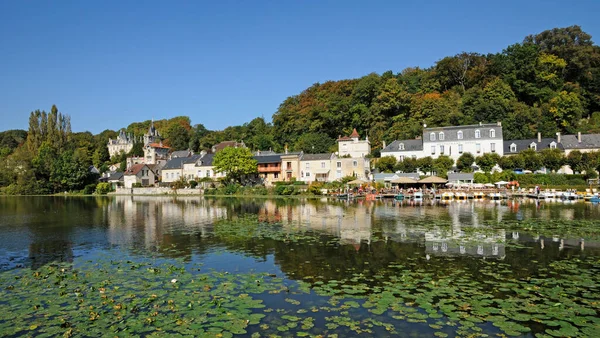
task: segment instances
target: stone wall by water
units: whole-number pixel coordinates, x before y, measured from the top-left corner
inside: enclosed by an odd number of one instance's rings
[[[120,195],[199,195],[203,194],[203,189],[173,189],[165,187],[151,187],[133,188],[129,188],[117,187],[116,191],[109,194]]]

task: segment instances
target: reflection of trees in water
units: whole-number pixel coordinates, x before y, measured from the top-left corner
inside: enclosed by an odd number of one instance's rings
[[[75,242],[85,242],[92,239],[85,238],[88,233],[98,226],[102,227],[106,222],[102,207],[109,199],[105,198],[60,196],[50,197],[11,197],[3,198],[0,204],[0,214],[4,217],[12,215],[9,226],[17,229],[18,236],[0,236],[10,242],[5,245],[10,246],[20,245],[29,250],[26,259],[33,268],[37,268],[52,262],[72,262],[74,255],[73,248]]]
[[[477,228],[517,219],[517,212],[527,218],[552,219],[596,219],[600,217],[599,207],[590,204],[534,203],[527,201],[515,201],[492,203],[484,201],[415,206],[391,201],[330,201],[291,199],[175,197],[171,196],[59,197],[20,197],[0,198],[0,216],[9,221],[0,228],[0,238],[4,229],[24,228],[12,242],[19,243],[21,248],[29,248],[28,258],[38,266],[54,261],[68,261],[73,259],[75,250],[84,242],[94,245],[115,244],[129,248],[136,252],[155,252],[168,257],[190,257],[196,253],[201,254],[213,246],[224,246],[232,250],[239,250],[262,259],[270,253],[276,254],[279,264],[291,265],[308,260],[313,263],[312,254],[324,263],[341,267],[346,263],[329,260],[330,255],[337,260],[351,259],[349,265],[362,264],[362,260],[379,254],[385,260],[396,259],[384,251],[373,251],[381,242],[368,244],[372,238],[388,238],[388,246],[403,245],[414,250],[425,252],[425,232],[437,227],[445,231],[442,236],[452,236],[462,232],[464,226]],[[282,224],[287,227],[297,227],[336,237],[337,246],[314,247],[308,244],[281,243],[275,241],[251,239],[235,242],[211,238],[212,223],[217,220],[244,216],[257,214],[260,221]],[[576,245],[565,244],[566,248],[562,252],[554,241],[546,240],[544,249],[540,248],[539,240],[530,239],[538,262],[552,261],[553,257],[579,254]],[[512,249],[505,258],[519,260]],[[587,253],[597,250],[594,243],[588,243]],[[527,235],[522,234],[518,242],[529,242]],[[319,269],[324,267],[306,267],[303,262],[302,270]],[[290,247],[302,252],[291,253],[284,250]],[[534,263],[523,263],[529,269]]]
[[[40,241],[32,242],[29,246],[29,258],[32,269],[36,269],[45,265],[46,264],[54,262],[72,262],[74,257],[73,252],[72,243],[69,241],[54,239],[50,241]]]

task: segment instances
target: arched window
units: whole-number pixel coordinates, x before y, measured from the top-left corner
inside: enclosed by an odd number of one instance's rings
[[[479,138],[481,137],[481,133],[480,130],[475,130],[475,138]]]
[[[510,145],[510,152],[516,152],[517,150],[517,148],[516,143],[515,145],[514,143]]]
[[[430,141],[435,141],[436,139],[436,135],[433,131],[431,134],[430,132]]]
[[[399,150],[405,150],[405,147],[403,143],[400,143],[399,146]]]
[[[463,139],[463,133],[462,131],[458,131],[457,134],[457,139]]]
[[[537,146],[536,143],[532,142],[530,145],[530,149],[537,150]]]
[[[494,129],[490,129],[489,134],[490,138],[495,138],[495,131]]]
[[[445,136],[443,132],[440,132],[439,135],[439,140],[442,141],[444,140],[444,136]]]

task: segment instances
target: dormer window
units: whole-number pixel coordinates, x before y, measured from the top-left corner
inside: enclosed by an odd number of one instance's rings
[[[436,139],[436,134],[432,132],[431,134],[430,132],[430,141],[435,141]]]
[[[481,138],[481,134],[480,130],[475,130],[475,138]]]
[[[517,148],[516,143],[515,145],[514,143],[510,145],[510,152],[515,153],[513,152],[517,152]]]
[[[463,139],[463,133],[462,131],[458,131],[457,134],[457,139]]]
[[[405,150],[405,147],[403,143],[400,143],[399,146],[399,150]]]
[[[555,142],[551,142],[550,144],[550,148],[552,149],[556,149],[557,144]]]
[[[537,151],[537,146],[535,142],[532,142],[529,147],[529,148]]]
[[[443,132],[440,132],[438,136],[439,136],[439,140],[442,141],[444,140],[444,136],[445,136]]]
[[[490,129],[489,133],[489,137],[491,138],[495,138],[495,134],[496,134],[494,129]]]

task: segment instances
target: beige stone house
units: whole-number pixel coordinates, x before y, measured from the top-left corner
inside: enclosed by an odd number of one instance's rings
[[[148,165],[144,164],[136,164],[125,171],[123,175],[123,179],[125,188],[132,188],[135,183],[139,183],[143,186],[153,186],[156,182],[157,178],[154,172]]]
[[[282,162],[281,168],[284,181],[290,181],[294,179],[301,180],[300,175],[301,175],[300,164],[300,159],[303,153],[290,153],[286,154],[281,154],[281,164]]]
[[[359,135],[356,129],[354,129],[351,135],[338,138],[338,153],[337,155],[341,157],[345,156],[356,157],[365,157],[371,153],[371,148],[370,143],[368,137],[365,138],[365,140],[359,140]]]
[[[300,180],[310,183],[314,181],[325,182],[331,181],[332,175],[332,160],[336,156],[331,153],[324,153],[322,154],[303,154],[300,159]]]

